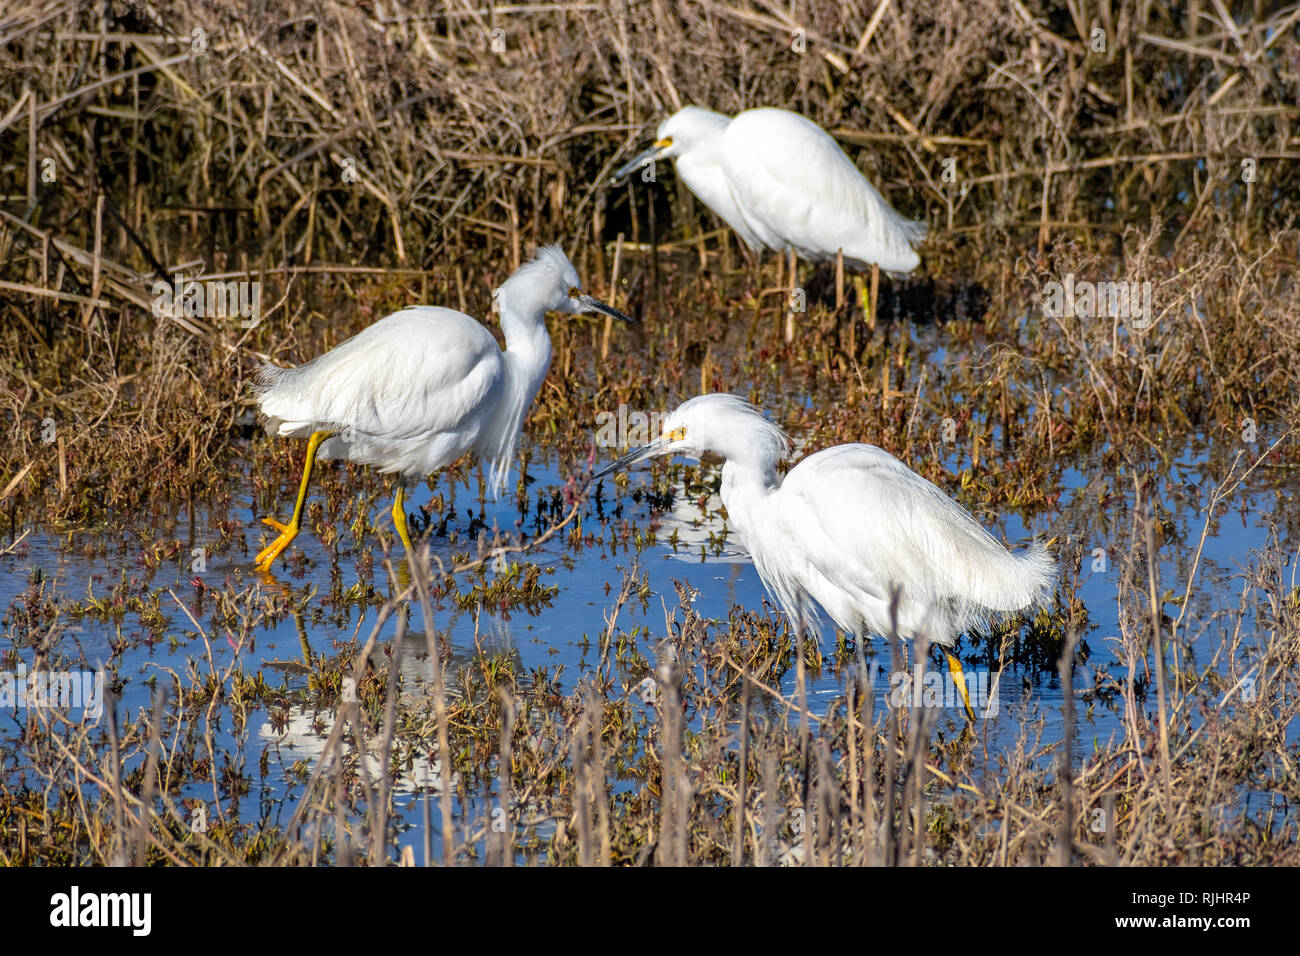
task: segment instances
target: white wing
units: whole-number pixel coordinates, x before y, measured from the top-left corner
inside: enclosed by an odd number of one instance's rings
[[[1039,600],[1050,579],[1052,565],[1041,546],[1019,556],[1011,554],[956,502],[883,449],[863,444],[840,445],[808,457],[790,471],[777,494],[780,519],[788,538],[799,541],[805,587],[844,629],[856,631],[864,624],[876,634],[888,631],[891,590],[900,588],[899,633],[912,639],[925,629],[939,643],[950,644],[957,634],[994,613],[1021,609]]]
[[[908,220],[895,211],[826,132],[800,115],[773,107],[744,111],[731,121],[723,138],[724,168],[736,203],[753,232],[774,248],[793,247],[801,257],[815,261],[833,259],[841,248],[847,261],[857,269],[873,263],[889,272],[908,273],[920,263],[913,246],[925,237],[925,225]]]
[[[682,155],[675,162],[675,168],[680,178],[699,199],[730,226],[751,249],[760,250],[765,247],[763,241],[753,232],[737,205],[728,180],[720,164],[711,153],[703,156]]]
[[[496,389],[504,374],[502,354],[490,332],[472,318],[457,311],[419,305],[392,314],[302,366],[289,369],[265,367],[259,373],[258,402],[271,427],[281,435],[302,436],[327,428],[339,434],[321,446],[321,457],[342,457],[416,477],[426,475],[472,449],[494,410]]]

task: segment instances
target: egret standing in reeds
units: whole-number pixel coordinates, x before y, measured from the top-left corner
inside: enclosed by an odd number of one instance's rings
[[[398,475],[392,514],[397,533],[409,552],[413,550],[404,512],[405,483],[425,477],[470,452],[485,466],[492,495],[501,494],[522,424],[548,370],[552,352],[544,315],[549,311],[580,313],[599,312],[630,323],[628,316],[582,292],[577,272],[558,246],[548,246],[517,270],[492,294],[507,345],[503,352],[490,332],[470,316],[451,309],[429,306],[409,307],[381,319],[324,354],[296,368],[260,367],[256,397],[271,433],[308,439],[306,459],[292,517],[287,524],[268,517],[262,520],[280,534],[256,556],[256,568],[266,572],[299,533],[313,463],[317,457],[346,459]]]
[[[818,628],[817,602],[844,632],[859,638],[892,633],[915,642],[924,635],[944,648],[954,681],[962,694],[968,717],[974,718],[959,661],[950,651],[960,634],[998,614],[1023,610],[1043,600],[1055,570],[1044,545],[1038,543],[1022,554],[1012,554],[957,503],[886,451],[868,444],[841,444],[805,457],[781,480],[775,467],[791,448],[788,437],[749,403],[728,394],[707,394],[686,401],[665,419],[662,436],[594,473],[592,480],[650,457],[678,454],[696,458],[708,451],[724,458],[720,493],[731,526],[739,533],[769,594],[793,622],[803,621],[815,635]]]
[[[660,124],[654,144],[614,173],[615,183],[635,170],[660,159],[674,159],[676,171],[688,188],[738,233],[750,249],[784,251],[814,262],[833,261],[854,271],[873,270],[873,297],[879,268],[892,273],[910,273],[920,262],[914,247],[926,236],[926,224],[905,218],[893,209],[827,132],[801,115],[778,108],[756,108],[739,113],[733,118],[701,107],[687,106]],[[874,299],[868,300],[860,277],[854,277],[870,323],[874,325]],[[842,277],[837,268],[837,290]]]

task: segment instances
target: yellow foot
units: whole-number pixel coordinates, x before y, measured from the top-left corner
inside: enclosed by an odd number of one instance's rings
[[[976,718],[970,700],[963,672],[960,663],[956,657],[945,650],[951,675],[955,685],[961,693],[966,714],[968,720],[972,725]]]
[[[266,547],[259,552],[255,559],[255,566],[258,571],[269,572],[277,559],[298,534],[298,528],[281,523],[273,518],[265,517],[262,522],[280,532],[279,536]]]

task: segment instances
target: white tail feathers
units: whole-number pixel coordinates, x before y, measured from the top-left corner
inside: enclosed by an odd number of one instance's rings
[[[987,554],[982,569],[985,573],[976,572],[976,586],[973,592],[978,595],[977,602],[990,612],[1007,613],[1024,610],[1042,602],[1048,595],[1056,571],[1055,564],[1042,542],[1036,542],[1021,553]]]
[[[1051,589],[1056,572],[1056,565],[1049,552],[1045,543],[1036,540],[1029,548],[1019,554],[1013,555],[1013,559],[1019,567],[1023,575],[1020,606],[1011,610],[1022,610],[1041,603],[1046,599]]]

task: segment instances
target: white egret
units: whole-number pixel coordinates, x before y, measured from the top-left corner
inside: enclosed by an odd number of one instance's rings
[[[270,432],[285,437],[308,438],[306,460],[292,517],[286,525],[270,517],[261,519],[280,534],[256,556],[256,568],[265,572],[298,534],[312,469],[316,457],[346,459],[398,474],[392,516],[403,545],[412,550],[404,509],[405,482],[420,479],[472,452],[485,467],[493,496],[501,494],[523,421],[550,366],[551,346],[544,318],[547,311],[576,313],[599,312],[631,323],[624,314],[582,292],[577,272],[558,246],[548,246],[514,272],[492,295],[507,345],[503,352],[490,332],[470,316],[449,308],[412,306],[385,317],[311,361],[292,369],[263,365],[258,372],[257,400]]]
[[[752,250],[790,251],[811,262],[834,261],[842,255],[845,266],[859,272],[876,267],[892,273],[910,273],[920,262],[914,247],[926,237],[927,224],[907,219],[893,209],[828,133],[803,116],[777,107],[745,110],[733,118],[701,107],[687,106],[660,124],[654,144],[615,172],[613,181],[619,181],[636,169],[660,159],[673,159],[677,173],[690,190],[734,229]]]
[[[775,468],[791,447],[787,436],[749,403],[728,394],[707,394],[686,401],[665,419],[662,436],[595,472],[592,480],[645,459],[676,454],[697,458],[707,451],[723,457],[721,496],[730,524],[742,539],[769,594],[792,621],[803,620],[814,634],[819,630],[816,603],[847,633],[859,638],[890,633],[892,595],[898,593],[896,629],[899,636],[914,641],[924,635],[945,649],[952,674],[973,718],[960,665],[950,650],[960,634],[998,614],[1023,610],[1044,599],[1055,568],[1042,543],[1013,555],[956,502],[889,453],[869,444],[843,444],[806,456],[781,480]]]

